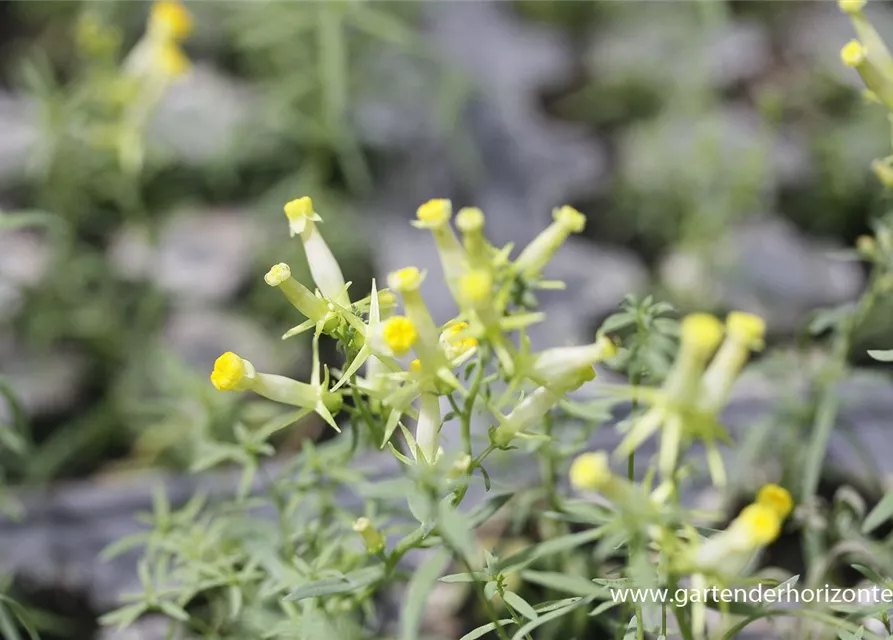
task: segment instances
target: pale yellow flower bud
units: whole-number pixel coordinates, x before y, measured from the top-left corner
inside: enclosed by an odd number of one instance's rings
[[[193,18],[182,3],[176,0],[158,0],[151,8],[149,19],[149,30],[152,35],[163,40],[181,41],[190,35],[193,29]]]
[[[841,59],[845,65],[854,68],[858,67],[864,63],[867,57],[866,51],[862,44],[857,40],[853,39],[844,46],[841,51]]]
[[[417,219],[414,225],[423,228],[429,228],[433,229],[442,227],[448,223],[452,215],[451,202],[446,199],[432,199],[418,207],[416,215]]]
[[[784,519],[792,512],[794,504],[793,498],[788,490],[775,484],[767,484],[760,489],[757,495],[756,503],[772,509],[780,519]]]
[[[849,14],[853,14],[861,12],[866,3],[866,0],[839,0],[838,3],[839,8],[844,12]]]
[[[407,267],[388,274],[388,287],[402,293],[412,291],[417,291],[421,285],[424,277],[417,267]]]
[[[356,520],[353,525],[353,530],[362,536],[366,550],[370,554],[378,554],[384,550],[386,543],[384,536],[374,527],[369,519],[365,517],[361,517]]]
[[[575,459],[570,468],[569,475],[571,486],[578,490],[599,490],[605,487],[611,480],[613,475],[610,469],[608,456],[606,452],[600,451],[582,454]]]

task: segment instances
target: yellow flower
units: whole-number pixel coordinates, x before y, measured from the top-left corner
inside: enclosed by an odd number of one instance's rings
[[[440,342],[443,347],[448,359],[453,360],[463,355],[472,349],[478,346],[478,340],[473,337],[467,336],[466,333],[469,329],[468,323],[460,321],[452,324],[445,328],[440,337]]]
[[[388,274],[388,287],[402,293],[414,291],[418,290],[424,278],[423,274],[415,267],[407,267]]]
[[[353,525],[353,530],[362,536],[366,549],[369,554],[377,554],[384,550],[386,542],[384,536],[374,527],[369,519],[365,517],[361,517],[356,520]]]
[[[158,50],[157,57],[158,66],[163,73],[170,77],[178,77],[187,71],[190,67],[190,61],[176,42],[172,41],[165,41]]]
[[[413,322],[408,318],[404,316],[395,316],[390,318],[383,324],[382,331],[382,336],[387,346],[395,355],[401,355],[410,350],[415,343],[418,337],[418,332]]]
[[[758,503],[747,506],[737,517],[732,526],[740,529],[749,543],[754,546],[761,546],[771,543],[779,536],[781,529],[781,519],[775,508]]]
[[[582,232],[585,227],[586,216],[572,207],[566,205],[553,211],[553,223],[538,235],[521,253],[515,263],[516,270],[521,274],[527,277],[537,276],[570,234]]]
[[[249,373],[249,369],[246,365],[246,361],[233,352],[226,352],[216,359],[210,378],[212,383],[217,390],[223,391],[240,390],[240,384]]]
[[[415,226],[422,228],[438,228],[448,223],[451,217],[451,202],[446,199],[432,199],[418,207],[416,215],[417,219]]]
[[[193,18],[182,3],[176,0],[159,0],[152,5],[149,20],[149,30],[163,39],[178,41],[182,40],[189,36],[193,29]]]
[[[841,50],[841,58],[844,64],[849,67],[857,67],[864,63],[867,57],[865,48],[863,46],[859,41],[854,39],[847,43]]]
[[[297,235],[303,232],[309,221],[320,222],[322,218],[314,211],[312,199],[306,195],[288,202],[284,207],[284,211],[288,219],[291,236]]]
[[[767,484],[760,489],[757,495],[756,503],[772,509],[777,515],[782,520],[788,516],[793,509],[794,503],[790,492],[776,484]]]
[[[492,292],[492,287],[493,283],[490,273],[484,270],[474,270],[465,274],[460,278],[459,285],[460,294],[463,300],[472,305],[477,305],[490,299]]]
[[[273,266],[264,277],[265,282],[272,287],[278,287],[295,308],[309,319],[316,323],[330,318],[326,303],[303,285],[292,278],[289,266],[283,262]],[[327,323],[327,329],[333,328],[337,322]]]
[[[582,454],[575,459],[570,468],[569,475],[571,486],[578,490],[598,490],[606,486],[611,480],[613,476],[609,465],[607,453],[601,451]]]
[[[761,348],[762,346],[766,328],[765,321],[756,315],[738,311],[733,311],[727,316],[726,323],[726,333],[729,338],[738,341],[742,343],[752,350]]]
[[[417,358],[410,362],[410,371],[412,372],[416,372],[416,373],[421,371],[421,360]]]
[[[270,286],[275,287],[279,286],[283,282],[291,277],[290,267],[284,263],[280,263],[273,266],[264,277],[265,282]]]
[[[860,12],[866,4],[866,0],[839,0],[838,3],[839,8],[845,13],[852,14]]]
[[[456,225],[460,231],[467,234],[477,232],[482,230],[485,223],[485,217],[481,209],[474,207],[465,207],[458,212],[456,218]]]
[[[683,320],[681,326],[681,339],[684,346],[690,346],[694,352],[708,356],[716,349],[723,336],[723,327],[721,322],[715,317],[709,314],[697,313],[686,316]]]

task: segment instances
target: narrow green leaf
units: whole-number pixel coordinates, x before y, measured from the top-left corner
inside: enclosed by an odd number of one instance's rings
[[[419,630],[429,595],[441,575],[449,563],[450,555],[446,550],[441,550],[434,553],[413,575],[409,583],[405,599],[403,603],[403,611],[401,619],[401,640],[417,640],[419,636]]]
[[[869,350],[868,355],[874,359],[883,362],[893,362],[893,349],[889,350]]]
[[[284,601],[299,601],[307,598],[324,596],[352,592],[368,586],[379,580],[384,574],[384,566],[376,566],[355,571],[341,577],[331,578],[325,578],[308,583],[295,589],[285,596]]]
[[[506,575],[522,569],[542,557],[576,548],[599,539],[605,533],[602,527],[581,532],[557,537],[542,543],[531,546],[524,550],[501,560],[495,570],[500,573]]]
[[[503,494],[498,494],[490,498],[484,503],[476,507],[468,512],[468,519],[475,529],[487,521],[494,515],[516,494],[514,493],[505,493]]]
[[[539,617],[534,608],[525,600],[519,595],[511,591],[504,591],[503,596],[503,600],[515,610],[529,620],[534,620]]]
[[[521,575],[524,580],[553,590],[580,596],[590,596],[603,595],[607,593],[605,589],[600,587],[591,581],[581,576],[569,575],[557,572],[549,572],[529,570],[524,570]]]
[[[503,619],[495,623],[492,622],[479,627],[473,630],[459,639],[462,640],[476,640],[483,637],[497,628],[497,626],[502,627],[513,623],[513,620],[509,619]]]
[[[863,534],[867,535],[876,529],[882,524],[890,519],[893,515],[893,491],[886,493],[877,505],[872,509],[863,522],[861,530]]]
[[[477,555],[477,546],[472,533],[474,528],[468,516],[450,506],[449,499],[439,502],[438,508],[437,525],[443,538],[459,553],[464,556],[465,562],[473,562]]]
[[[531,621],[523,626],[513,635],[511,640],[522,640],[527,636],[531,635],[532,631],[555,619],[562,617],[569,614],[573,611],[592,602],[594,598],[583,598],[574,603],[562,608],[554,610]]]

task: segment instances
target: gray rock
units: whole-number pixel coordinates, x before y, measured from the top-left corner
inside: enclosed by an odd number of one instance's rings
[[[217,161],[228,153],[236,151],[242,131],[257,115],[259,107],[258,96],[247,87],[228,77],[212,67],[197,63],[185,76],[172,84],[154,113],[147,138],[150,144],[150,151],[165,155],[172,155],[176,161],[192,166],[198,166]]]
[[[10,186],[22,180],[27,172],[29,159],[32,159],[40,139],[40,132],[36,108],[32,103],[24,99],[0,93],[0,187]]]
[[[662,281],[672,293],[685,302],[697,302],[702,307],[715,304],[757,313],[766,318],[770,332],[792,332],[799,328],[809,312],[819,307],[832,306],[855,299],[863,285],[863,275],[857,264],[834,259],[830,254],[835,247],[803,238],[790,224],[777,220],[765,220],[742,224],[730,230],[725,237],[706,249],[703,255],[692,253],[674,253],[662,263],[660,270]]]
[[[22,345],[16,344],[9,340],[0,340],[0,360],[4,377],[8,379],[15,397],[21,404],[25,413],[31,416],[43,415],[64,411],[75,405],[85,389],[85,375],[87,364],[81,353],[71,350],[61,349],[49,352],[39,352],[28,350]],[[0,397],[0,418],[10,415],[5,398]]]
[[[46,238],[43,234],[27,230],[0,230],[0,319],[11,317],[20,303],[23,289],[35,286],[41,282],[49,267],[52,256],[52,251]]]
[[[163,337],[165,345],[178,355],[186,364],[198,371],[210,372],[217,357],[227,351],[233,351],[252,362],[259,371],[278,372],[288,359],[288,352],[297,356],[303,354],[300,343],[294,340],[285,345],[279,344],[278,336],[272,335],[246,317],[212,309],[183,309],[175,313],[169,320],[164,330]]]
[[[245,282],[250,274],[254,251],[260,240],[260,232],[248,212],[236,210],[215,210],[200,212],[184,212],[165,222],[161,229],[157,246],[152,246],[147,229],[140,227],[127,227],[116,235],[109,248],[109,257],[116,270],[125,277],[136,279],[149,278],[163,290],[175,296],[179,304],[202,304],[212,301],[222,301],[231,298]]]
[[[168,630],[170,626],[170,620],[162,616],[152,615],[140,619],[131,626],[126,629],[120,631],[114,628],[105,628],[100,630],[97,640],[163,640],[168,637]]]

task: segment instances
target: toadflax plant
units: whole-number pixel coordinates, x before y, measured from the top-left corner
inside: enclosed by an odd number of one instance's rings
[[[256,369],[246,354],[223,353],[209,377],[220,392],[258,394],[292,408],[256,431],[237,427],[234,442],[205,442],[196,469],[232,462],[244,468],[236,500],[211,502],[197,496],[178,512],[158,493],[150,530],[119,542],[109,555],[139,543],[146,546],[139,568],[144,590],[105,621],[125,626],[146,612],[158,611],[172,619],[171,637],[310,638],[418,637],[429,596],[439,580],[474,596],[463,637],[564,637],[597,626],[635,634],[680,632],[686,639],[706,636],[708,601],[694,601],[667,614],[666,603],[625,603],[611,596],[616,586],[733,586],[747,574],[755,554],[777,538],[794,504],[788,491],[771,483],[721,532],[704,528],[710,519],[682,505],[681,483],[702,470],[694,445],[705,445],[708,476],[720,487],[726,479],[717,443],[731,441],[717,417],[751,351],[761,348],[765,324],[756,315],[733,311],[724,323],[709,314],[694,313],[682,319],[675,357],[660,386],[591,384],[597,363],[647,361],[648,343],[641,333],[667,324],[664,306],[628,301],[624,312],[608,321],[620,333],[625,326],[635,354],[600,330],[589,344],[534,350],[527,335],[528,326],[549,320],[532,306],[535,291],[563,284],[542,279],[542,270],[570,235],[584,231],[585,215],[567,205],[554,210],[552,223],[513,258],[512,247],[494,248],[484,234],[485,216],[478,208],[464,208],[454,216],[449,200],[432,200],[419,207],[414,226],[433,235],[445,280],[460,312],[453,319],[433,318],[420,289],[427,275],[411,264],[388,275],[386,289],[371,281],[371,294],[356,300],[321,232],[323,219],[306,196],[285,205],[289,231],[309,261],[312,285],[295,280],[287,263],[273,265],[264,280],[286,297],[303,320],[282,336],[312,335],[312,366],[307,382]],[[586,437],[570,442],[552,424],[556,409],[593,407],[568,396],[599,389],[612,404],[632,398],[634,412],[620,424],[616,450],[586,452]],[[266,463],[276,433],[313,414],[342,434],[322,446],[307,442],[293,460]],[[542,488],[498,492],[487,468],[497,454],[523,467],[532,457],[540,459]],[[516,503],[516,525],[533,532],[514,545],[483,544],[478,528],[496,522],[502,505]],[[612,471],[612,461],[626,461],[654,437],[660,441],[656,465],[642,481]],[[340,370],[323,365],[320,345],[334,339],[345,356]],[[720,602],[721,630],[733,626],[731,611]],[[384,603],[397,593],[399,614],[388,616]],[[573,498],[557,476],[568,465]],[[652,380],[638,365],[636,380]]]

